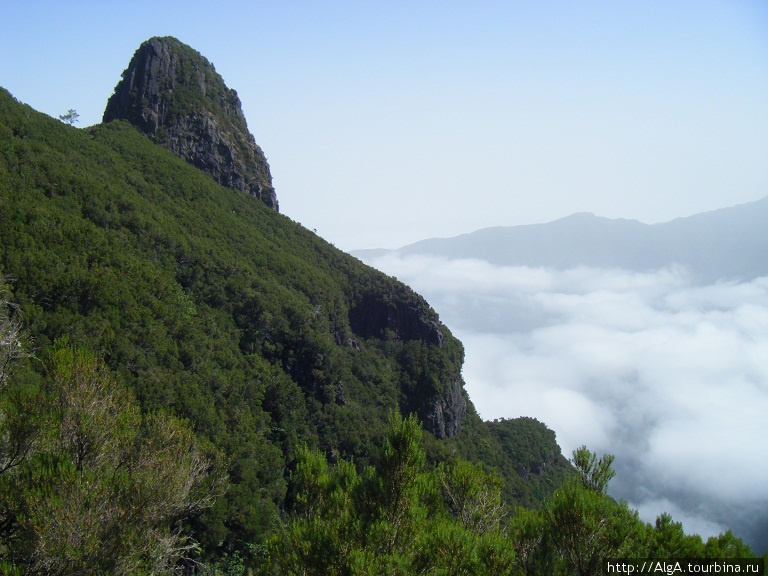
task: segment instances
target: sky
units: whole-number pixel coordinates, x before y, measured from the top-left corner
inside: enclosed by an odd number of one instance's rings
[[[251,131],[269,159],[282,212],[343,249],[396,248],[428,237],[448,237],[490,226],[541,223],[579,212],[657,222],[758,199],[768,194],[768,3],[761,0],[528,1],[446,0],[216,2],[155,0],[133,2],[0,0],[0,84],[23,102],[54,117],[77,109],[82,127],[99,122],[107,100],[139,44],[152,36],[172,35],[201,52],[239,94]]]

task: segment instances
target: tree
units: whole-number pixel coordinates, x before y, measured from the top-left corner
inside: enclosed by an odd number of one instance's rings
[[[577,482],[567,481],[565,486],[557,490],[544,510],[547,521],[547,533],[562,560],[567,567],[566,572],[584,576],[588,576],[600,573],[600,562],[616,550],[617,543],[613,542],[611,520],[615,510],[613,502],[603,494],[586,488]]]
[[[704,553],[704,557],[717,558],[729,558],[733,559],[740,558],[750,558],[754,556],[752,550],[740,539],[735,536],[730,529],[725,532],[709,538],[705,544]]]
[[[382,553],[389,553],[401,547],[408,536],[412,517],[411,512],[417,493],[416,479],[425,462],[425,454],[421,446],[421,425],[415,413],[404,419],[399,412],[393,411],[390,415],[387,436],[378,470],[380,479],[380,489],[379,500],[383,518],[388,526],[388,534],[382,544]]]
[[[700,536],[696,535],[685,535],[682,524],[674,521],[670,514],[664,513],[656,518],[654,527],[649,530],[648,557],[660,559],[677,558],[687,558],[704,557],[704,545]]]
[[[101,360],[89,352],[70,348],[65,341],[58,341],[49,359],[48,419],[40,440],[13,472],[0,474],[0,505],[8,525],[4,535],[6,549],[1,551],[26,573],[63,574],[116,574],[161,573],[173,571],[179,562],[193,561],[198,546],[184,531],[184,521],[211,504],[224,488],[224,477],[217,464],[218,454],[197,438],[186,423],[160,412],[143,416],[129,392],[113,378]]]
[[[593,490],[600,494],[604,494],[608,483],[615,475],[615,471],[611,467],[615,457],[609,454],[605,454],[598,460],[596,454],[589,451],[586,446],[583,446],[573,451],[573,457],[571,461],[575,467],[582,485],[586,488]]]
[[[75,123],[79,121],[79,114],[74,109],[70,109],[64,114],[59,116],[59,119],[63,122],[67,123],[71,126],[74,126]]]
[[[10,290],[6,279],[0,275],[0,388],[4,387],[15,362],[30,355],[24,344],[24,334],[18,311],[10,300]]]
[[[292,575],[455,574],[476,575],[513,573],[514,552],[499,525],[501,510],[499,478],[484,473],[478,465],[459,461],[455,467],[425,470],[425,455],[421,446],[422,430],[415,414],[406,418],[392,411],[386,437],[376,467],[366,467],[359,473],[353,464],[342,460],[331,466],[323,454],[305,449],[299,451],[299,460],[291,478],[295,504],[293,516],[283,531],[271,539],[269,546],[272,573]]]
[[[542,511],[518,507],[510,521],[509,534],[515,554],[515,562],[525,576],[534,576],[540,574],[554,574],[552,566],[555,554],[549,549],[550,542],[547,532],[547,519]]]
[[[575,574],[579,576],[602,574],[602,561],[609,557],[635,557],[645,550],[645,526],[639,519],[636,512],[630,510],[624,502],[617,503],[606,494],[607,483],[614,475],[612,468],[613,457],[609,454],[598,458],[585,447],[573,451],[574,474],[547,500],[540,511],[519,509],[510,524],[510,535],[517,554],[517,566],[527,575],[550,574]]]
[[[489,475],[484,472],[480,463],[474,464],[460,459],[450,468],[443,463],[440,463],[435,470],[435,475],[439,481],[444,497],[453,515],[459,519],[466,528],[479,534],[483,534],[497,529],[505,512],[505,508],[501,497],[502,479],[496,475]]]
[[[270,540],[271,557],[275,573],[283,575],[313,574],[322,575],[345,574],[353,551],[361,546],[361,522],[364,515],[359,509],[359,504],[366,499],[361,495],[362,481],[353,464],[342,460],[330,467],[327,460],[321,452],[304,447],[298,450],[296,468],[291,475],[292,486],[295,493],[295,516],[283,532],[278,534]]]
[[[18,361],[30,355],[25,344],[24,331],[16,307],[10,303],[10,291],[4,278],[0,275],[0,572],[5,571],[4,559],[11,556],[13,543],[24,540],[19,525],[19,518],[23,511],[19,504],[19,482],[20,472],[32,451],[40,442],[42,423],[45,419],[45,402],[40,390],[34,385],[16,381],[14,373]]]

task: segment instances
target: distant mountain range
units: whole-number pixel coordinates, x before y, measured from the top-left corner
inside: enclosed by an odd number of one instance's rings
[[[487,228],[451,238],[431,238],[394,250],[364,250],[352,252],[356,256],[367,259],[388,253],[403,255],[432,255],[452,259],[480,259],[497,265],[547,267],[562,269],[585,266],[643,271],[678,265],[685,267],[695,281],[746,280],[768,274],[768,196],[757,201],[651,225],[632,220],[603,218],[590,213],[579,213],[545,224]]]

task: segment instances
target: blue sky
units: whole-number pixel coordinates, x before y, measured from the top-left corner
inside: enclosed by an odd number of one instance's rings
[[[107,99],[139,43],[154,35],[172,35],[204,54],[240,96],[249,126],[270,161],[282,212],[344,249],[399,246],[431,236],[451,236],[489,226],[544,222],[581,211],[653,223],[761,198],[768,191],[768,2],[739,0],[562,2],[443,1],[203,2],[6,2],[0,4],[0,84],[22,101],[53,117],[76,108],[83,126],[99,122]]]

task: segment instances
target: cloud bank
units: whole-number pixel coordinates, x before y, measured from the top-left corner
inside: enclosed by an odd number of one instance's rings
[[[593,451],[614,454],[617,474],[610,489],[612,496],[626,500],[650,523],[662,512],[669,512],[689,531],[708,537],[730,528],[760,553],[768,546],[768,277],[745,282],[695,285],[682,267],[643,273],[612,269],[579,268],[568,270],[496,266],[480,260],[448,260],[434,257],[389,255],[370,260],[370,264],[404,281],[423,294],[466,347],[464,378],[471,398],[483,419],[532,415],[553,428],[565,455],[584,443]]]

